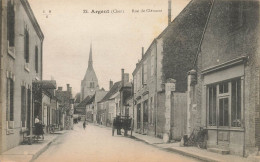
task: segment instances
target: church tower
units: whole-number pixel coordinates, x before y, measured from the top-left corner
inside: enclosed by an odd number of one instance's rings
[[[94,95],[95,91],[99,89],[98,80],[93,67],[92,52],[92,43],[90,46],[90,50],[88,63],[88,67],[84,77],[82,81],[81,82],[81,101],[86,98],[86,97],[90,95]]]

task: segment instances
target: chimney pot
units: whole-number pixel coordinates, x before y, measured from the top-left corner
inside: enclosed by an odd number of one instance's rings
[[[129,73],[124,73],[124,83],[128,83],[129,81]]]
[[[142,59],[144,55],[144,47],[142,47]]]
[[[121,75],[122,79],[121,77],[122,87],[124,87],[124,69],[121,69]]]
[[[113,86],[113,82],[114,81],[110,80],[109,85],[109,91]]]

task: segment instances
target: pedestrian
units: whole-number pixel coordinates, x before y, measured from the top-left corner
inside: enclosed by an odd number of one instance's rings
[[[85,122],[84,120],[83,125],[84,131],[86,127],[86,120]]]

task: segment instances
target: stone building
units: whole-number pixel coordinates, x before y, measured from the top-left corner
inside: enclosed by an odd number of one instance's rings
[[[127,112],[129,113],[129,106],[125,106],[127,105],[127,100],[131,95],[131,84],[129,81],[129,73],[124,73],[122,70],[122,77],[121,75],[122,80],[117,82],[113,84],[113,83],[111,80],[109,83],[109,89],[110,89],[104,97],[98,103],[98,108],[99,124],[102,118],[102,124],[107,126],[111,126],[114,117],[115,119],[116,115],[123,115],[124,117],[126,111],[124,110],[128,110]],[[125,98],[123,104],[121,99],[123,94],[124,97],[122,98]],[[125,91],[124,92],[124,93],[121,92]],[[129,92],[130,90],[130,94]]]
[[[89,101],[90,100],[92,96],[89,96],[85,97],[85,99],[81,101],[81,102],[76,105],[75,104],[74,110],[74,114],[78,114],[80,116],[84,116],[84,118],[85,118],[89,121],[93,122],[93,111],[95,110],[91,111],[86,111],[86,106]]]
[[[259,37],[259,1],[245,1],[241,0],[231,1],[222,1],[213,1],[201,44],[196,57],[193,70],[188,73],[188,91],[189,95],[188,100],[188,122],[187,131],[189,134],[195,129],[199,127],[204,127],[207,131],[208,136],[207,143],[208,150],[214,150],[227,151],[232,154],[236,154],[246,156],[260,148],[260,95],[259,68],[260,64]]]
[[[70,84],[67,84],[67,88],[66,90],[62,90],[62,87],[58,87],[57,91],[56,92],[56,96],[57,98],[60,102],[60,106],[62,111],[65,115],[64,120],[64,127],[63,129],[69,130],[73,129],[73,121],[74,105],[74,100],[72,96],[72,87],[70,87]]]
[[[99,114],[104,114],[103,119],[103,124],[107,126],[111,126],[113,118],[117,115],[119,114],[120,96],[119,90],[120,90],[121,85],[121,81],[117,82],[113,84],[112,80],[111,82],[110,80],[110,85],[108,93],[104,96],[102,100],[98,102],[99,112]]]
[[[135,121],[134,123],[135,131],[144,134],[148,134],[153,136],[162,137],[166,134],[172,138],[176,138],[180,139],[185,132],[186,120],[186,97],[187,83],[186,74],[191,68],[196,56],[196,52],[198,48],[210,9],[211,4],[211,0],[192,0],[175,19],[171,21],[171,14],[170,1],[169,4],[168,25],[162,33],[157,37],[154,40],[146,51],[145,53],[142,47],[142,59],[136,64],[136,68],[133,72],[134,84],[134,111]],[[166,92],[166,84],[169,80],[169,92]],[[177,105],[174,100],[178,101]],[[180,120],[179,116],[183,116]]]
[[[63,115],[60,105],[60,100],[57,98],[56,93],[56,81],[52,80],[45,80],[41,81],[34,81],[33,84],[33,94],[34,98],[33,99],[34,107],[32,116],[34,120],[36,116],[38,116],[40,121],[45,125],[45,132],[47,133],[49,132],[49,128],[53,125],[58,129],[63,127],[62,119]],[[33,120],[33,127],[34,125],[35,124]]]
[[[42,45],[44,36],[27,0],[4,0],[0,2],[1,13],[0,20],[1,27],[0,28],[1,41],[0,46],[1,55],[0,60],[0,70],[1,68],[0,77],[0,108],[0,153],[18,145],[23,139],[23,133],[28,134],[32,134],[33,108],[32,82],[35,80],[42,80]]]
[[[81,82],[81,101],[85,99],[87,96],[94,95],[95,91],[99,89],[98,79],[95,72],[93,67],[92,52],[92,45],[91,43],[90,50],[88,63],[88,67],[84,77],[82,81]]]

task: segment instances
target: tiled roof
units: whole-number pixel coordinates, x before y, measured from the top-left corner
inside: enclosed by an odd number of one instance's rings
[[[103,101],[109,100],[109,98],[120,90],[121,86],[121,81],[119,81],[115,83],[109,91],[100,102],[105,102]]]
[[[86,106],[88,102],[92,97],[93,96],[88,96],[78,104],[77,107],[86,107]]]
[[[79,103],[80,101],[80,93],[77,93],[75,97],[75,103]]]
[[[43,80],[41,81],[34,81],[33,83],[40,86],[44,89],[56,89],[57,88],[56,81],[54,80]]]

